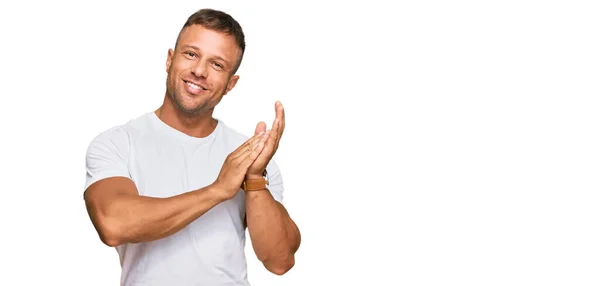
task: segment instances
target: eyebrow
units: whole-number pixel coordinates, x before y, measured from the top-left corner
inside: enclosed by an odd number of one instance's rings
[[[182,47],[186,48],[190,48],[193,49],[197,51],[199,51],[201,50],[197,47],[193,45],[187,44]],[[213,56],[216,58],[224,62],[228,65],[230,65],[229,61],[228,61],[220,56],[216,55]]]

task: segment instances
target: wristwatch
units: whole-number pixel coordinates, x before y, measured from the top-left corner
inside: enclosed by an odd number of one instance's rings
[[[267,174],[268,176],[266,169],[264,169],[262,175],[263,177],[259,179],[245,179],[242,184],[241,188],[245,191],[258,191],[267,189],[268,184],[268,179]]]

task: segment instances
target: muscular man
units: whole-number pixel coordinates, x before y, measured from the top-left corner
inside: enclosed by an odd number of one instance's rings
[[[156,110],[104,131],[96,136],[89,145],[86,156],[87,173],[84,197],[90,218],[102,242],[117,249],[122,267],[121,285],[249,285],[244,251],[246,227],[249,232],[253,248],[258,258],[270,272],[280,275],[286,273],[294,264],[294,255],[300,244],[300,232],[282,204],[283,183],[280,170],[272,158],[278,147],[285,125],[284,108],[278,101],[275,105],[276,116],[271,129],[267,131],[265,122],[258,123],[253,137],[248,138],[227,126],[222,120],[213,117],[213,109],[235,85],[239,78],[236,72],[243,58],[245,47],[244,33],[238,22],[225,12],[209,9],[202,9],[190,16],[181,30],[174,49],[169,50],[166,63],[167,79],[163,104]]]

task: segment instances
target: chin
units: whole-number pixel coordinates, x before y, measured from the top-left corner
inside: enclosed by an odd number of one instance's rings
[[[169,96],[173,105],[175,105],[178,110],[186,114],[191,115],[197,115],[207,110],[209,103],[209,96],[205,95],[194,95],[189,93],[185,90],[176,89],[174,92],[169,92]]]
[[[187,114],[194,115],[196,115],[202,113],[206,108],[207,102],[205,101],[196,101],[192,100],[190,103],[190,101],[182,100],[177,100],[176,104],[180,110]]]

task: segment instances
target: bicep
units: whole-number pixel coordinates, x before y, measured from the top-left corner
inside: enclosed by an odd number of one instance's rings
[[[84,193],[84,198],[87,210],[93,220],[97,219],[98,217],[105,216],[109,209],[119,197],[128,196],[139,196],[138,191],[133,181],[125,177],[109,177],[96,181],[87,188]]]
[[[91,200],[100,200],[106,197],[109,198],[121,195],[133,195],[137,196],[138,192],[137,188],[132,180],[126,177],[110,177],[99,180],[92,184],[85,190],[84,194],[84,198],[86,201]]]

